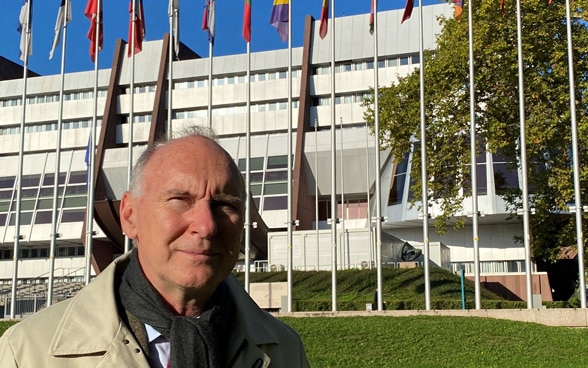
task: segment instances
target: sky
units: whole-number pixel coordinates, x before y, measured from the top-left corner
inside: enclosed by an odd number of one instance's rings
[[[61,0],[33,0],[32,45],[33,52],[29,59],[29,69],[43,75],[60,74],[61,42],[52,60],[48,58],[54,36],[55,23]],[[246,53],[246,44],[242,36],[243,12],[244,0],[216,0],[216,33],[213,56]],[[93,70],[94,66],[89,57],[89,40],[85,37],[91,22],[83,15],[87,0],[72,0],[72,19],[67,28],[66,60],[65,72],[72,72]],[[118,38],[128,40],[129,2],[118,0],[103,0],[104,45],[99,58],[99,68],[103,69],[111,67],[114,46]],[[201,30],[204,0],[180,0],[180,40],[203,58],[208,56],[208,47],[207,34]],[[282,42],[274,29],[269,23],[273,0],[252,0],[252,25],[251,52],[287,48],[287,42]],[[22,0],[0,0],[0,55],[20,65],[24,64],[19,58],[20,34],[16,31]],[[165,33],[169,32],[168,0],[143,0],[147,41],[162,39]],[[305,15],[311,14],[315,19],[320,19],[322,0],[299,0],[292,2],[292,43],[294,47],[302,45]],[[367,30],[370,0],[335,0],[335,13],[337,17],[361,14],[365,14]],[[383,0],[378,2],[379,11],[404,8],[407,0]],[[424,5],[437,4],[442,0],[423,0]],[[418,13],[416,7],[412,18],[406,21],[418,22]],[[415,6],[420,2],[415,0]]]

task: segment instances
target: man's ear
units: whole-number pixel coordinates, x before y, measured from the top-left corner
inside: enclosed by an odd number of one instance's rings
[[[136,239],[137,235],[136,225],[135,220],[135,213],[134,209],[135,205],[135,197],[128,191],[123,194],[123,196],[121,200],[119,212],[120,214],[121,227],[124,233],[128,238],[132,239]]]

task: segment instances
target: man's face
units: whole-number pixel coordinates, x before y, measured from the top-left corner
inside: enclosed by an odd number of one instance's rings
[[[136,241],[140,264],[147,278],[160,294],[183,292],[210,294],[229,274],[237,261],[243,226],[243,189],[240,174],[226,153],[214,142],[202,137],[187,137],[172,142],[155,152],[144,168],[142,187],[136,196],[126,192],[121,203],[121,219],[125,234]]]

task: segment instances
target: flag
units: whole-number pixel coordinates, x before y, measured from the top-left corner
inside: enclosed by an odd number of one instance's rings
[[[214,44],[215,28],[215,10],[214,12],[215,4],[215,0],[205,0],[204,12],[203,16],[202,25],[202,30],[207,31],[208,35],[208,41],[212,44]]]
[[[501,17],[503,17],[504,19],[505,13],[505,0],[501,0]],[[552,0],[549,0],[549,2],[550,4]]]
[[[174,50],[177,58],[179,54],[180,41],[179,40],[179,0],[169,0],[168,14],[170,18],[172,33],[173,31]]]
[[[329,4],[329,0],[323,0],[320,22],[319,34],[322,40],[326,37],[328,30],[328,16]]]
[[[246,42],[250,42],[251,40],[251,0],[245,0],[244,3],[243,27],[243,30],[242,35]]]
[[[458,21],[460,21],[462,17],[463,9],[463,0],[453,0],[454,8],[454,19]]]
[[[128,35],[129,43],[127,49],[128,50],[127,55],[129,57],[134,53],[138,53],[142,51],[142,42],[145,36],[145,26],[143,4],[143,0],[132,0],[129,4],[130,19],[129,26],[129,31]],[[133,33],[133,26],[134,28],[134,52],[133,49],[132,41]]]
[[[49,54],[49,59],[52,59],[55,50],[60,40],[62,28],[66,26],[72,18],[71,5],[71,0],[61,0],[61,4],[58,11],[55,27],[55,34],[53,42],[52,47]]]
[[[281,40],[285,42],[289,37],[289,31],[288,27],[289,23],[289,0],[274,0],[273,7],[270,19],[270,24],[275,27]]]
[[[98,46],[98,51],[102,50],[103,42],[103,37],[102,14],[102,2],[100,2],[100,10],[98,10],[98,0],[88,0],[85,10],[84,15],[89,19],[91,24],[86,37],[90,40],[90,49],[89,51],[91,59],[94,63],[96,55],[96,46]],[[99,34],[96,40],[96,34],[97,28]],[[100,22],[98,25],[98,15],[100,18]]]
[[[371,3],[369,19],[369,31],[373,36],[374,28],[374,0],[372,0]]]
[[[410,18],[412,14],[412,12],[414,5],[414,0],[407,0],[406,3],[405,8],[401,22],[401,24],[406,20]]]
[[[19,16],[19,20],[17,30],[21,34],[20,44],[20,48],[19,57],[23,62],[26,59],[25,54],[27,46],[27,33],[29,33],[28,42],[28,56],[32,55],[32,45],[31,41],[32,37],[31,24],[32,26],[32,0],[23,0],[23,4],[21,8]]]

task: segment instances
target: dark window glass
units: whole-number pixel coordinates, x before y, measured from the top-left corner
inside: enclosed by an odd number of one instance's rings
[[[11,190],[3,190],[5,191],[0,191],[0,200],[6,199],[10,199],[12,196],[13,191]]]
[[[85,254],[85,248],[82,246],[78,246],[77,248],[76,246],[77,256],[84,256]]]
[[[287,181],[288,179],[287,171],[274,171],[272,172],[266,172],[266,176],[265,180],[266,182],[277,181]]]
[[[261,195],[261,191],[262,185],[260,184],[256,184],[258,185],[251,185],[250,188],[251,195],[255,196],[257,195]]]
[[[256,208],[259,209],[260,203],[260,197],[255,197],[253,198]]]
[[[263,180],[263,172],[258,172],[254,173],[251,173],[250,175],[250,179],[251,183],[261,183]]]
[[[286,194],[287,192],[287,183],[269,183],[271,184],[266,184],[264,188],[264,194],[266,195],[281,194]]]
[[[257,157],[255,158],[250,158],[250,170],[252,171],[256,171],[263,170],[263,166],[264,158],[262,157]],[[244,172],[246,169],[246,159],[239,159],[238,163],[238,167],[241,172]]]
[[[61,221],[62,223],[73,222],[80,222],[84,220],[85,214],[85,210],[74,210],[70,211],[63,211],[62,219]]]
[[[85,171],[79,171],[77,172],[72,172],[69,179],[69,183],[72,184],[85,184],[87,179],[87,172]]]
[[[55,174],[53,173],[49,173],[45,175],[43,181],[43,186],[52,186],[54,183],[54,178]],[[65,183],[66,175],[66,173],[60,173],[59,176],[59,184],[62,185]]]
[[[22,198],[36,198],[39,191],[37,188],[33,188],[35,189],[23,189],[21,190],[21,194]]]
[[[279,210],[286,209],[287,207],[287,196],[281,196],[277,197],[265,197],[264,200],[264,210]]]
[[[37,211],[37,213],[35,219],[35,224],[48,224],[52,222],[52,211]]]
[[[506,164],[494,164],[494,178],[496,193],[499,194],[505,194],[510,192],[514,189],[519,189],[518,180],[518,173],[515,171],[508,168]]]
[[[31,223],[33,213],[31,212],[22,212],[21,215],[20,221],[20,225],[30,225]],[[16,218],[16,214],[15,212],[11,212],[10,221],[9,225],[11,226],[15,226]]]
[[[9,176],[11,177],[0,177],[0,189],[8,188],[12,188],[14,187],[15,177],[13,176]]]
[[[38,186],[39,184],[40,179],[40,175],[24,175],[22,178],[22,187],[29,187]]]
[[[39,251],[39,255],[41,258],[45,258],[48,257],[48,249],[46,248],[41,248]]]
[[[288,155],[285,155],[281,156],[272,156],[268,157],[267,165],[267,169],[287,168],[287,163],[288,165],[287,159]]]
[[[85,185],[70,185],[72,186],[68,186],[66,190],[66,196],[74,195],[85,194],[87,193],[87,189]]]
[[[402,197],[404,190],[406,177],[405,173],[399,175],[395,175],[393,178],[392,187],[391,185],[389,196],[388,205],[392,205],[402,203]]]
[[[6,222],[7,214],[8,213],[0,213],[0,226],[4,226]]]

